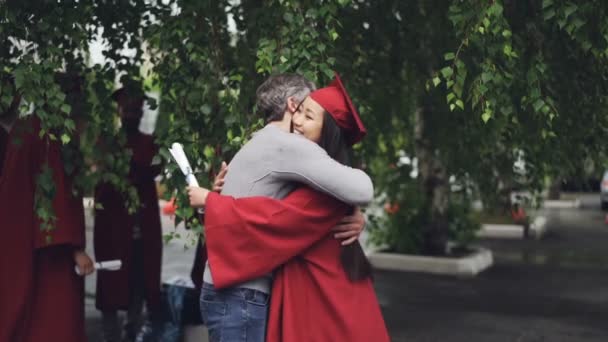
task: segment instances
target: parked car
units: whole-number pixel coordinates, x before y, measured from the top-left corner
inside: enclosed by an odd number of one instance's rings
[[[603,176],[602,180],[600,184],[600,191],[601,207],[604,211],[608,209],[608,171],[606,171]]]

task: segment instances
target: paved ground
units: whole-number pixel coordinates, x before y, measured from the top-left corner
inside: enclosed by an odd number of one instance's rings
[[[549,235],[541,241],[483,240],[478,243],[494,250],[495,266],[472,280],[419,274],[391,272],[377,272],[375,281],[378,296],[393,341],[444,342],[479,342],[586,341],[608,341],[608,247],[608,227],[600,210],[598,196],[590,195],[582,197],[583,206],[579,209],[547,210]],[[164,279],[176,275],[187,275],[191,266],[193,249],[184,251],[184,241],[173,241],[164,251]],[[90,297],[87,301],[87,327],[91,342],[100,341],[98,331],[100,318]],[[92,295],[94,279],[87,279],[87,290]]]
[[[546,210],[549,222],[550,235],[540,241],[484,240],[479,243],[494,250],[495,266],[473,279],[458,279],[428,275],[381,272],[377,275],[376,288],[393,341],[452,341],[456,342],[483,341],[608,341],[608,248],[608,226],[604,222],[604,214],[599,210],[599,196],[584,196],[582,209]]]

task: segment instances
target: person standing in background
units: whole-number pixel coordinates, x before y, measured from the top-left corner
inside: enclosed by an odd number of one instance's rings
[[[128,181],[136,188],[140,204],[135,213],[129,214],[123,195],[109,183],[98,184],[95,191],[95,204],[101,204],[101,208],[96,209],[94,225],[94,239],[95,255],[98,260],[106,260],[121,259],[122,267],[120,271],[100,273],[97,279],[96,306],[102,313],[104,339],[108,342],[114,342],[123,340],[134,341],[144,321],[143,310],[145,304],[149,319],[153,319],[160,310],[161,269],[162,257],[162,233],[157,193],[154,178],[160,173],[160,167],[152,165],[152,160],[158,150],[153,136],[142,133],[139,128],[143,113],[145,96],[140,86],[128,81],[113,94],[113,100],[117,102],[119,115],[127,140],[127,148],[132,151]],[[127,310],[127,315],[122,338],[118,310]]]

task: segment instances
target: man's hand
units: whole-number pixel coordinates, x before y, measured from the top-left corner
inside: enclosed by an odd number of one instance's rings
[[[341,245],[348,245],[353,243],[358,240],[359,237],[365,226],[365,218],[357,206],[352,215],[344,217],[332,230],[336,239],[342,239]]]
[[[225,161],[223,161],[221,165],[221,168],[219,172],[215,177],[212,189],[214,192],[218,192],[218,193],[222,191],[224,183],[224,179],[227,173],[228,169],[228,167]]]
[[[94,270],[94,264],[92,260],[85,251],[81,250],[76,250],[73,255],[74,261],[79,270],[81,276],[85,276],[92,273]]]
[[[202,208],[205,206],[207,197],[210,191],[207,189],[200,187],[188,186],[187,189],[190,205],[194,208]]]

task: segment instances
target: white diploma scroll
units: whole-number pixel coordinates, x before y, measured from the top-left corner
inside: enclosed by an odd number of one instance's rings
[[[178,143],[173,143],[171,148],[168,149],[174,160],[175,160],[183,174],[185,175],[187,184],[190,186],[200,187],[194,175],[190,164],[187,158],[183,149],[182,145]],[[204,214],[204,209],[200,208],[196,211],[201,215]]]
[[[94,265],[95,270],[100,271],[98,270],[102,270],[113,271],[120,270],[122,266],[122,264],[121,260],[107,260],[109,261],[97,262]],[[79,275],[81,275],[80,271],[78,267],[79,266],[75,266],[75,272]]]
[[[173,143],[171,148],[168,149],[174,159],[178,165],[183,174],[185,175],[188,186],[194,186],[198,187],[199,185],[193,173],[192,169],[188,160],[184,152],[181,144],[177,143]]]

